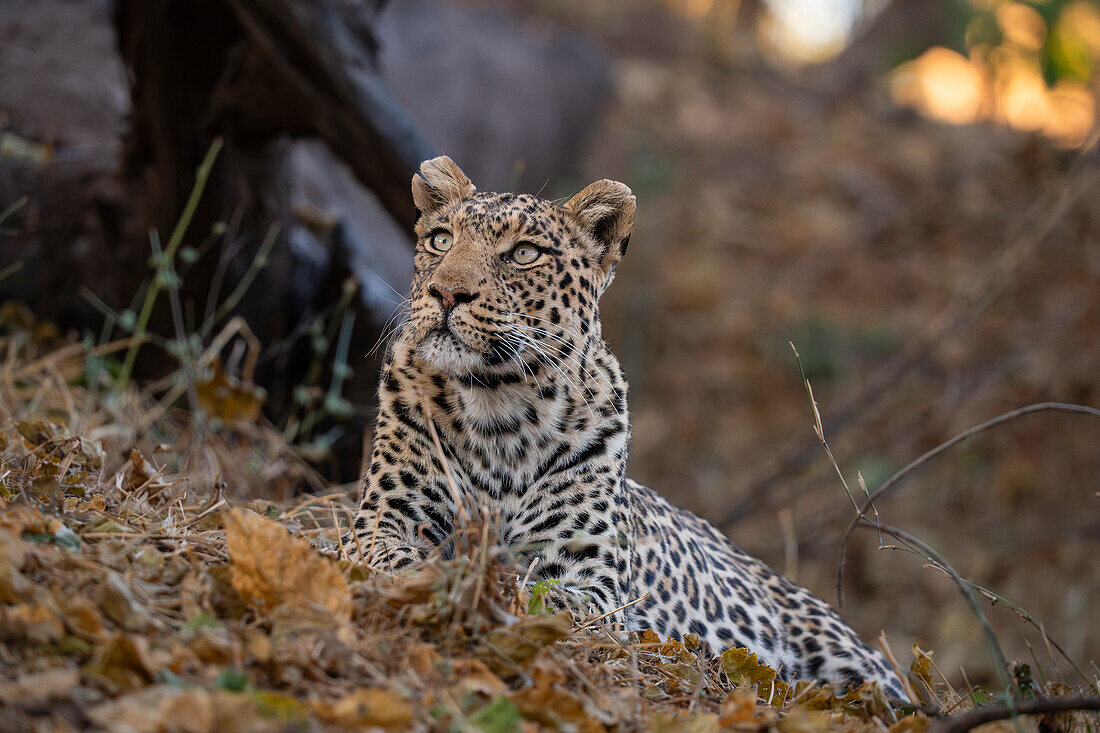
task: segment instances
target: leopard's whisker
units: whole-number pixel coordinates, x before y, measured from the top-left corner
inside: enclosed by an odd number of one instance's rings
[[[510,334],[506,334],[504,338],[508,343],[512,345],[513,358],[515,362],[519,364],[521,371],[525,379],[528,372],[541,393],[543,388],[536,375],[535,370],[520,357],[519,348],[524,343],[514,335]]]
[[[582,363],[576,351],[572,353],[563,353],[561,349],[557,348],[557,355],[558,357],[574,364],[581,373],[581,375],[595,382],[599,382],[601,378],[605,381],[609,390],[613,390],[614,387],[607,375],[602,373],[593,374],[591,370]],[[554,338],[565,344],[570,345],[565,341],[550,334],[546,333],[541,329],[520,324],[513,324],[517,327]],[[585,381],[585,388],[594,402],[599,400]],[[621,414],[624,412],[616,406],[616,414]]]
[[[367,354],[373,356],[381,345],[389,341],[391,336],[399,338],[401,333],[409,322],[407,319],[411,314],[411,298],[406,298],[403,303],[398,304],[391,314],[382,328],[378,338],[372,347]]]
[[[576,353],[577,345],[560,336],[550,333],[548,329],[522,323],[513,323],[509,325],[521,328],[556,341],[574,350],[573,353]],[[553,323],[545,319],[533,315],[513,312],[505,312],[505,315],[510,315],[543,321],[549,323]],[[586,343],[574,329],[564,329],[565,333],[575,338],[578,343]],[[594,379],[598,379],[597,375],[593,375],[578,359],[576,362],[578,367],[585,371],[586,375]],[[605,374],[600,374],[608,382],[608,386],[611,387],[610,380]],[[568,356],[565,353],[561,356]]]
[[[576,384],[569,378],[561,367],[556,363],[543,351],[542,346],[536,343],[530,336],[521,333],[517,335],[523,338],[525,342],[539,360],[547,366],[555,370],[570,387],[573,391],[577,393],[588,410],[593,420],[595,420],[595,412],[590,404]],[[588,393],[591,395],[590,388]]]
[[[560,374],[566,384],[569,384],[571,390],[581,397],[581,401],[587,409],[589,415],[593,420],[597,418],[591,403],[586,400],[583,392],[577,388],[576,383],[572,381],[562,368],[560,364],[554,362],[549,356],[536,342],[529,339],[528,342],[531,349],[537,354],[541,362]],[[592,397],[595,401],[595,397],[585,384],[585,389]]]

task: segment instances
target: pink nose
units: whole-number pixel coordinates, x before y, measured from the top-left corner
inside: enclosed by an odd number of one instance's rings
[[[446,288],[434,282],[428,285],[429,293],[441,301],[445,309],[449,310],[453,309],[456,305],[469,302],[473,300],[477,297],[478,293],[471,293],[467,288]]]

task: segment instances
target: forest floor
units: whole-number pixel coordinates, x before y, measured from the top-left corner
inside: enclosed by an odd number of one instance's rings
[[[174,397],[116,386],[113,359],[129,341],[95,346],[65,339],[18,307],[4,306],[0,377],[0,728],[7,730],[219,731],[382,729],[515,731],[524,730],[863,730],[924,731],[931,723],[926,711],[958,714],[991,698],[987,692],[951,689],[926,653],[919,653],[908,675],[915,703],[892,710],[876,688],[864,687],[839,697],[833,689],[783,685],[746,650],[733,650],[714,660],[647,631],[623,643],[597,618],[577,618],[545,609],[545,587],[525,585],[518,571],[491,562],[486,524],[466,530],[468,551],[461,561],[432,563],[419,573],[390,576],[350,564],[335,526],[347,518],[347,486],[281,503],[244,497],[279,493],[277,483],[316,481],[310,470],[252,408],[253,387],[215,371],[192,382],[199,405],[218,405],[205,414],[171,407]],[[1020,698],[1079,694],[1057,683],[1042,685],[1017,668]],[[1092,726],[1081,712],[1042,717],[1045,730]]]

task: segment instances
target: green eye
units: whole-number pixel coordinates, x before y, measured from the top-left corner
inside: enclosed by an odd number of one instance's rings
[[[523,265],[530,264],[536,261],[539,257],[541,253],[539,249],[533,245],[526,243],[520,243],[513,248],[510,254],[512,260],[518,264]]]
[[[451,233],[442,230],[434,233],[431,237],[429,244],[430,248],[438,252],[447,252],[453,244],[453,237]]]

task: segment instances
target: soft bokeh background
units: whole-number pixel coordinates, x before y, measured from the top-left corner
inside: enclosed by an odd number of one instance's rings
[[[859,474],[872,490],[909,461],[969,426],[1024,404],[1049,400],[1100,406],[1100,166],[1094,144],[1100,74],[1100,6],[1088,0],[951,0],[641,0],[450,3],[404,0],[373,15],[386,85],[438,149],[455,157],[483,188],[517,188],[560,198],[603,176],[625,181],[638,195],[639,213],[630,251],[603,305],[606,333],[629,375],[635,432],[632,476],[719,524],[741,545],[832,602],[840,536],[852,507],[812,428],[813,416],[789,342],[797,347],[840,469],[857,492]],[[1100,653],[1100,420],[1045,412],[985,432],[919,469],[876,506],[883,520],[926,540],[971,579],[1029,612],[1090,676]],[[128,124],[129,98],[111,21],[112,4],[3,1],[0,54],[0,206],[31,190],[33,217],[15,221],[26,232],[54,215],[49,192],[76,161],[114,171]],[[867,639],[884,630],[903,664],[913,643],[935,650],[935,660],[954,683],[991,681],[994,669],[977,624],[950,580],[907,553],[879,549],[875,535],[859,531],[848,549],[845,615]],[[326,147],[312,140],[278,138],[296,216],[311,226],[285,230],[289,261],[314,261],[328,251],[315,234],[319,217],[341,221],[365,306],[375,321],[356,326],[371,343],[409,276],[403,233]],[[1064,659],[1053,659],[1040,634],[1003,603],[987,611],[1008,653],[1068,682],[1078,679]],[[345,397],[359,409],[344,428],[355,461],[378,361],[364,358]],[[50,310],[63,293],[16,278],[0,284],[66,326],[86,327],[86,315]],[[70,237],[76,249],[127,235],[96,220],[94,238]],[[98,212],[126,197],[109,187],[93,195]],[[51,263],[29,247],[17,254],[41,274]],[[322,463],[333,482],[350,478],[336,461]],[[309,268],[290,268],[291,281],[303,282]]]
[[[1100,397],[1100,221],[1095,151],[1085,163],[1079,151],[1095,121],[1098,7],[1084,3],[958,3],[938,44],[919,51],[890,38],[893,65],[864,80],[846,69],[873,45],[889,20],[874,13],[914,13],[914,8],[839,2],[775,2],[733,22],[738,3],[686,1],[667,5],[667,19],[647,25],[624,5],[544,9],[562,22],[601,30],[613,54],[619,98],[593,143],[581,179],[607,175],[629,182],[639,194],[640,214],[630,253],[604,305],[610,336],[631,378],[635,433],[632,474],[727,528],[734,539],[831,601],[839,538],[853,511],[811,428],[812,415],[788,341],[797,345],[841,469],[857,492],[857,471],[872,489],[905,463],[970,425],[1031,401],[1058,400],[1095,405]],[[982,434],[911,476],[878,508],[884,521],[906,529],[938,548],[963,574],[1032,612],[1083,667],[1100,653],[1096,622],[1100,599],[1100,424],[1048,413]],[[991,674],[979,630],[950,580],[908,554],[877,550],[877,537],[864,531],[849,548],[846,614],[868,638],[885,629],[897,653],[918,641],[955,680],[963,663],[971,680]],[[1029,643],[1049,675],[1055,670],[1040,635],[1003,607],[989,612],[1010,656],[1030,660]],[[922,335],[946,322],[954,323],[931,343]],[[895,378],[897,360],[912,353],[911,368]],[[923,2],[916,16],[938,10]]]

